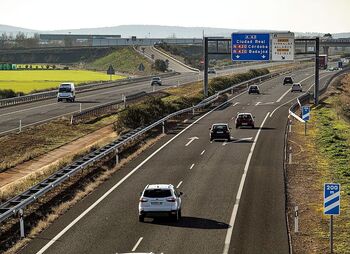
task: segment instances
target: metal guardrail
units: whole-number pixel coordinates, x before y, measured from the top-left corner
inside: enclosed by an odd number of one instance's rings
[[[290,72],[290,70],[282,72],[269,74],[236,84],[209,97],[194,106],[184,109],[178,111],[168,115],[146,127],[140,127],[120,137],[111,143],[78,159],[71,164],[57,171],[46,179],[18,195],[1,204],[0,205],[0,223],[14,215],[16,215],[27,206],[36,201],[36,200],[74,175],[78,172],[105,158],[113,153],[118,154],[123,148],[128,143],[135,140],[140,137],[148,131],[160,125],[163,125],[163,133],[164,131],[164,125],[167,120],[185,113],[192,112],[197,109],[203,108],[213,103],[219,99],[219,96],[233,89],[248,85],[254,82],[259,82]]]
[[[137,78],[123,79],[115,81],[110,81],[76,86],[76,92],[79,93],[86,92],[103,89],[124,85],[132,83],[141,82],[150,80],[154,75],[150,76],[142,77]],[[48,91],[11,98],[3,99],[0,100],[0,108],[10,106],[31,102],[43,100],[47,99],[56,98],[58,90],[51,90],[53,91]],[[167,73],[158,75],[156,75],[164,78],[178,75],[180,74],[176,72]]]

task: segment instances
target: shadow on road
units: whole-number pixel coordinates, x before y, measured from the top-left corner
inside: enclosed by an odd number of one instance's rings
[[[225,229],[229,228],[229,225],[225,223],[209,219],[194,217],[190,217],[184,216],[178,222],[174,222],[169,219],[164,217],[154,218],[152,222],[148,222],[154,224],[171,226],[176,227],[192,228],[203,229]]]

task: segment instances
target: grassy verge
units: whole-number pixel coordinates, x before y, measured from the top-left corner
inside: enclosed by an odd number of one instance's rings
[[[109,65],[112,65],[117,72],[121,72],[136,75],[150,75],[157,72],[152,69],[152,64],[144,57],[140,55],[131,47],[124,47],[126,48],[119,49],[108,55],[91,62],[87,64],[87,67],[92,68],[103,71],[107,70]],[[144,65],[145,69],[142,73],[138,69],[138,67],[141,63]]]
[[[345,97],[344,86],[349,88],[350,84],[349,81],[331,92],[332,96],[323,101],[318,107],[312,109],[311,114],[311,119],[308,123],[308,129],[306,138],[304,135],[304,125],[295,121],[293,123],[293,132],[290,137],[289,144],[292,148],[293,154],[293,165],[288,165],[288,185],[289,207],[290,220],[293,226],[293,212],[295,204],[299,206],[299,212],[300,234],[292,233],[292,240],[295,253],[326,253],[329,249],[329,216],[323,215],[323,184],[326,182],[336,182],[340,183],[342,187],[341,194],[341,215],[335,216],[334,223],[334,247],[335,253],[350,253],[350,240],[349,242],[350,230],[350,123],[347,117],[347,112],[342,110],[346,105],[342,104],[349,101],[350,97]],[[339,89],[344,92],[338,93]]]

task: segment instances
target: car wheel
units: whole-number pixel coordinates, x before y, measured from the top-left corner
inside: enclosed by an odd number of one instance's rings
[[[236,125],[236,129],[240,128],[238,127],[240,126]]]
[[[231,137],[228,137],[227,140],[227,142],[230,142],[231,141]]]
[[[139,215],[139,222],[144,222],[144,215]]]
[[[175,222],[179,221],[179,211],[178,209],[176,213],[173,217],[173,219]]]
[[[182,215],[181,208],[178,213],[179,213],[179,219],[181,219]]]
[[[252,125],[252,129],[255,129],[255,127],[256,126]]]

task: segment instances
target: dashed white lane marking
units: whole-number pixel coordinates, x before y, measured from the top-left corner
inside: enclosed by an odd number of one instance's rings
[[[232,107],[233,107],[239,104],[239,102],[237,102],[233,104]]]
[[[245,181],[248,171],[251,159],[258,139],[261,131],[267,118],[270,113],[271,112],[268,112],[263,121],[256,135],[253,143],[250,150],[244,169],[244,172],[241,179],[238,191],[236,197],[234,206],[230,220],[229,227],[226,234],[225,243],[224,247],[223,254],[227,254],[229,250],[231,239],[236,217],[238,212],[239,204],[241,197]]]
[[[257,106],[262,102],[258,102],[254,105]]]
[[[133,248],[132,251],[133,253],[135,251],[143,239],[143,237],[140,237],[139,239]]]
[[[205,152],[205,150],[203,150],[200,155],[203,155]]]
[[[195,164],[192,164],[190,167],[191,170],[193,168]]]
[[[177,188],[179,188],[183,182],[184,181],[180,181],[176,187]]]

